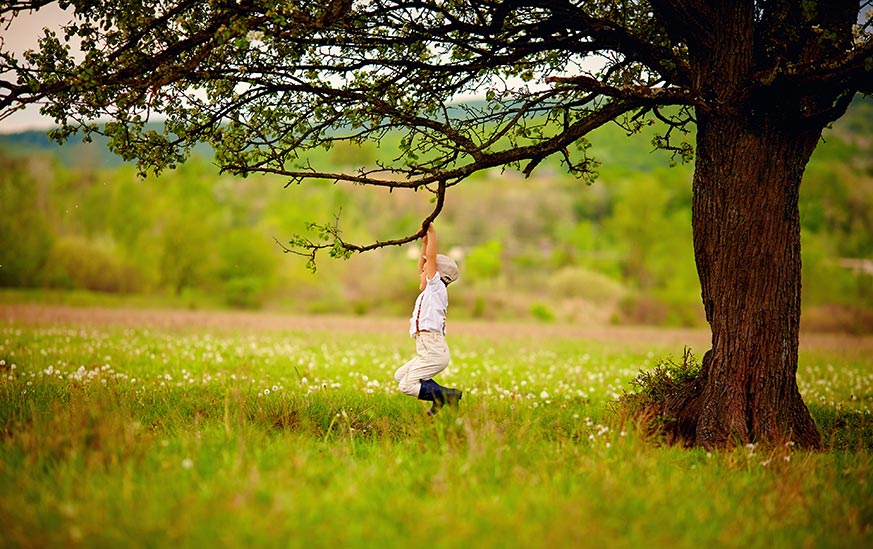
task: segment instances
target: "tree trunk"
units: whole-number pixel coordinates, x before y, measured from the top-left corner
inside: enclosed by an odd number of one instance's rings
[[[692,398],[684,400],[684,410],[675,410],[680,422],[694,431],[683,435],[688,442],[706,447],[718,447],[738,443],[761,442],[773,444],[792,441],[803,447],[820,447],[820,436],[796,385],[801,297],[801,255],[798,195],[803,171],[820,136],[820,130],[793,128],[782,120],[763,117],[701,114],[698,121],[697,158],[693,184],[693,206],[692,217],[695,255],[706,316],[712,330],[712,347],[704,356],[702,371]]]

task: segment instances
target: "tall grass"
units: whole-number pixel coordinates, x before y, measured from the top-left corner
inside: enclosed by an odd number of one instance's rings
[[[609,405],[637,374],[670,353],[671,349],[557,339],[452,339],[453,365],[439,380],[466,390],[458,410],[425,417],[425,404],[395,392],[392,373],[412,349],[407,339],[392,336],[279,333],[261,334],[58,326],[36,327],[11,324],[0,329],[0,542],[3,546],[528,547],[701,547],[859,547],[873,544],[873,427],[869,407],[873,392],[873,358],[848,359],[822,352],[802,358],[798,380],[830,447],[819,453],[748,447],[722,452],[659,447],[610,415]]]

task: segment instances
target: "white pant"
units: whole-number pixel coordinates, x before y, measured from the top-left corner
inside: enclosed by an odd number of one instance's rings
[[[445,338],[442,334],[430,332],[419,332],[415,337],[417,355],[402,366],[395,372],[394,377],[397,382],[400,392],[418,398],[421,386],[420,381],[432,378],[446,368],[450,361],[450,353]]]

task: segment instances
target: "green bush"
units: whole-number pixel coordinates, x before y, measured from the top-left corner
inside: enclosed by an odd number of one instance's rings
[[[38,207],[39,184],[24,171],[22,162],[7,159],[0,157],[0,236],[2,240],[0,247],[0,286],[12,286],[21,287],[34,286],[37,281],[37,274],[45,262],[52,244],[52,237],[45,219]]]
[[[702,364],[698,362],[690,350],[686,346],[681,362],[677,362],[671,357],[658,361],[652,369],[647,371],[641,370],[636,378],[630,381],[631,391],[622,391],[622,395],[613,405],[619,416],[625,421],[632,420],[641,428],[643,433],[658,438],[665,437],[669,440],[674,440],[677,435],[681,437],[682,421],[672,416],[674,403],[686,399],[695,394],[698,389],[697,381],[701,374]]]
[[[143,290],[143,277],[137,269],[119,259],[110,251],[92,242],[80,237],[65,237],[58,240],[50,251],[42,277],[44,282],[51,287],[88,290],[113,293],[130,293]]]
[[[554,313],[544,304],[539,303],[531,306],[530,310],[532,315],[538,320],[544,322],[554,322],[556,317]]]
[[[501,274],[502,266],[501,256],[503,249],[501,242],[497,240],[492,240],[484,244],[477,246],[470,251],[465,258],[464,273],[467,278],[472,282],[496,278]]]
[[[614,321],[617,323],[641,325],[646,324],[662,325],[667,323],[669,312],[669,307],[664,302],[649,294],[635,293],[625,295],[619,302]]]
[[[644,325],[642,324],[671,326],[698,327],[704,326],[706,321],[701,300],[672,297],[662,292],[634,292],[626,294],[618,301],[617,306],[613,319],[615,323]]]
[[[247,309],[257,309],[262,307],[265,294],[265,283],[264,279],[252,276],[233,278],[226,281],[224,285],[224,300],[226,304],[232,307]]]
[[[606,304],[613,303],[625,295],[626,291],[620,283],[600,273],[592,271],[583,267],[565,267],[552,274],[548,281],[550,293],[556,298],[581,298],[596,304]]]

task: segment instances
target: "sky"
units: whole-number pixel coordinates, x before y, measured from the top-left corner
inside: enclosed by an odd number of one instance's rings
[[[8,29],[4,20],[0,29],[5,47],[17,53],[22,53],[29,49],[35,49],[43,28],[50,28],[59,30],[62,25],[69,21],[69,17],[55,4],[50,4],[36,12],[20,14],[12,22]],[[13,133],[33,129],[48,129],[54,126],[53,121],[39,114],[39,105],[31,105],[0,122],[0,133]]]

